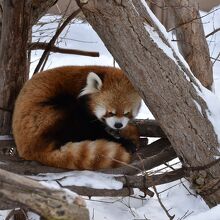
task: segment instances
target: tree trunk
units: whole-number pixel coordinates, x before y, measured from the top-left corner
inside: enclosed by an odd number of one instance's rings
[[[99,35],[120,66],[125,72],[133,84],[137,89],[170,141],[178,156],[182,159],[185,166],[195,167],[204,165],[213,162],[219,153],[218,148],[219,144],[211,122],[208,119],[206,103],[202,97],[198,95],[198,91],[202,90],[200,86],[174,50],[171,47],[169,51],[170,56],[158,47],[157,42],[162,40],[165,48],[170,47],[169,43],[154,21],[150,16],[148,7],[143,5],[143,1],[137,0],[129,1],[107,0],[94,0],[82,1],[78,0],[80,6],[88,21]],[[210,168],[205,170],[202,181],[197,181],[201,176],[200,172],[196,171],[191,172],[192,183],[196,183],[200,194],[210,206],[217,205],[220,201],[219,179],[220,173],[220,164],[217,163]],[[150,23],[159,35],[156,41],[151,38],[152,33],[156,35],[149,25]],[[86,3],[81,5],[80,2]]]
[[[24,83],[28,78],[28,66],[27,51],[28,31],[30,16],[30,5],[24,0],[16,0],[12,1],[4,0],[3,5],[3,12],[2,35],[0,49],[0,134],[3,135],[7,134],[11,134],[11,124],[12,112],[15,100],[20,90]]]
[[[208,45],[205,36],[203,27],[202,22],[200,18],[198,1],[192,0],[180,0],[174,1],[166,0],[166,5],[170,8],[169,12],[174,14],[175,27],[174,29],[176,33],[177,42],[179,47],[180,51],[188,63],[194,75],[199,79],[203,86],[211,90],[213,82],[213,75],[212,64],[210,59],[210,55]]]

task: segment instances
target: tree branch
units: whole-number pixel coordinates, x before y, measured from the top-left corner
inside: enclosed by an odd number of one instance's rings
[[[220,31],[220,28],[217,28],[215,29],[211,32],[205,36],[207,38],[211,36],[212,35],[213,35],[219,31]]]
[[[77,9],[77,10],[73,12],[70,16],[68,16],[64,22],[62,24],[57,30],[55,34],[49,42],[46,48],[39,61],[37,66],[36,67],[34,71],[34,74],[38,72],[45,59],[48,56],[49,50],[50,52],[52,45],[53,47],[57,39],[64,29],[69,23],[72,19],[78,15],[81,10],[82,9]]]
[[[0,169],[0,195],[6,199],[17,204],[19,204],[23,207],[27,207],[46,218],[47,219],[73,219],[77,220],[80,219],[89,220],[89,214],[88,210],[84,206],[83,199],[79,197],[75,197],[72,195],[61,189],[57,190],[46,187],[36,181],[22,176],[5,171]]]
[[[145,150],[145,147],[141,152],[137,152],[135,156],[133,156],[133,160],[137,159],[133,163],[129,164],[128,165],[113,169],[104,170],[101,172],[112,174],[119,174],[134,175],[140,173],[158,166],[175,158],[176,158],[176,154],[172,148],[169,148],[170,144],[168,140],[166,139],[160,139],[160,140],[153,142],[150,146],[151,149],[156,148],[158,148],[162,151],[150,157],[148,155],[149,150]],[[163,148],[163,150],[160,149]]]
[[[166,136],[162,130],[160,126],[156,120],[142,119],[136,119],[131,122],[131,124],[135,125],[138,128],[140,136],[149,137],[163,137],[165,138]]]
[[[87,51],[78,50],[74,49],[70,49],[62,48],[54,46],[51,46],[49,50],[51,51],[49,52],[59,53],[75,55],[88,56],[95,57],[99,57],[99,52]],[[30,44],[29,45],[29,50],[44,50],[48,47],[48,43],[40,42],[35,42]]]

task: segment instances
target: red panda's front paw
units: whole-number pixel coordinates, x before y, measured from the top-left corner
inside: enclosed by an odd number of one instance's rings
[[[137,151],[138,147],[134,142],[128,139],[122,138],[120,138],[120,142],[126,150],[130,153],[135,153]]]

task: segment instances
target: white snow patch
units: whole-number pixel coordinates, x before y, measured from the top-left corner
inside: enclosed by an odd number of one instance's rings
[[[201,106],[199,105],[197,101],[193,100],[197,107],[197,108],[201,114],[202,115],[203,115],[202,112]]]
[[[115,180],[114,176],[109,174],[105,174],[97,172],[87,171],[71,171],[73,172],[55,173],[39,174],[38,176],[30,177],[39,180],[49,181],[48,184],[52,184],[52,187],[58,187],[58,184],[55,182],[57,181],[63,186],[69,186],[73,185],[78,186],[82,186],[89,187],[97,189],[115,189],[117,190],[122,188],[123,184],[119,181]]]
[[[201,213],[194,215],[190,216],[192,217],[187,218],[187,220],[208,220],[206,219],[211,220],[219,220],[220,218],[220,205],[216,205],[218,206],[211,208],[211,209]]]
[[[160,49],[161,49],[165,52],[167,56],[171,58],[176,64],[178,64],[175,58],[174,58],[172,49],[165,44],[159,36],[157,32],[154,29],[154,28],[149,25],[145,23],[144,25],[146,30],[150,35],[150,36]]]

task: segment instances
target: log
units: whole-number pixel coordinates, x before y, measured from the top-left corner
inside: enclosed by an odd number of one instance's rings
[[[69,219],[78,220],[80,219],[85,220],[89,220],[89,213],[84,204],[82,198],[72,195],[61,189],[60,190],[52,189],[48,187],[44,186],[38,182],[28,178],[0,169],[0,194],[4,201],[8,200],[15,203],[17,205],[28,208],[41,215],[46,219],[62,220]]]

